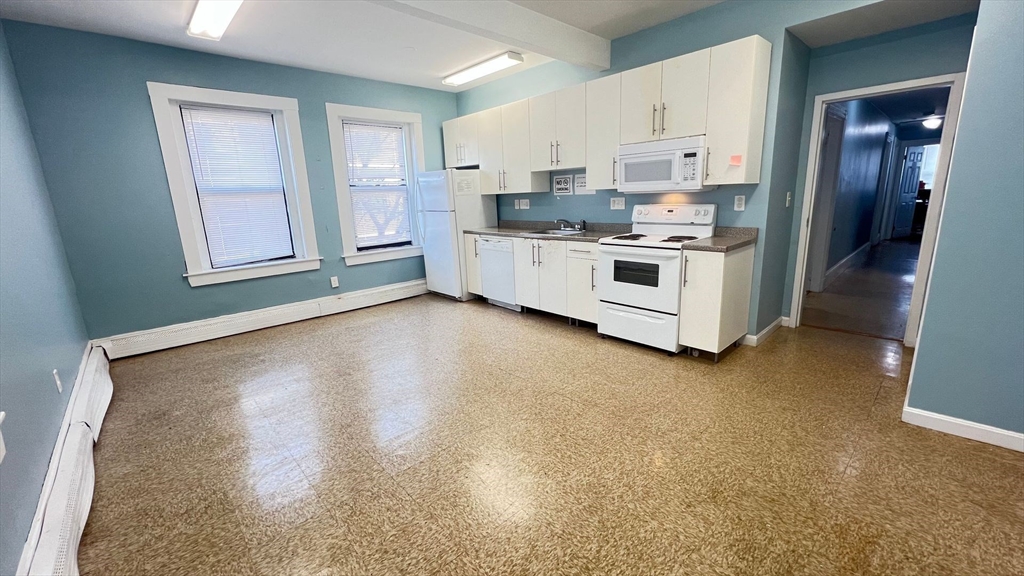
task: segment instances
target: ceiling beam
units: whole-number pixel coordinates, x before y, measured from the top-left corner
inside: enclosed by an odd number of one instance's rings
[[[505,0],[492,0],[484,2],[466,2],[458,0],[372,0],[377,4],[383,6],[515,47],[519,49],[595,70],[607,70],[610,66],[611,41]]]

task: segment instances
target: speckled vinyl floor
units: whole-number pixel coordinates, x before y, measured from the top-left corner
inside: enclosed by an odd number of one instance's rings
[[[555,318],[426,296],[111,363],[116,392],[96,451],[97,487],[79,556],[83,574],[267,574],[1024,574],[1024,455],[913,426],[900,422],[911,353],[894,342],[810,328],[781,329],[759,348],[736,348],[717,364],[609,340]]]

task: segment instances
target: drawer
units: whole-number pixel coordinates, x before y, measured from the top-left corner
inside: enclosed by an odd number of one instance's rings
[[[595,242],[580,242],[566,241],[567,247],[566,253],[567,257],[592,260],[596,260],[598,257],[598,244]]]

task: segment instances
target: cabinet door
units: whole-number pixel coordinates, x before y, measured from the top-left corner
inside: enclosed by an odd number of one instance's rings
[[[443,121],[442,126],[445,168],[450,168],[455,167],[460,165],[461,157],[461,148],[459,144],[458,128],[459,118]]]
[[[706,49],[670,59],[663,62],[662,79],[662,106],[659,122],[660,139],[667,139],[699,135],[705,134],[707,113],[710,58],[711,49]]]
[[[580,320],[596,323],[598,314],[598,299],[596,293],[596,271],[597,261],[577,258],[567,258],[566,274],[567,278],[567,316]]]
[[[766,108],[771,45],[760,36],[753,36],[711,48],[708,96],[705,181],[708,185],[755,183],[759,181]]]
[[[513,245],[516,298],[517,305],[540,309],[539,292],[539,270],[537,259],[538,241],[529,239],[513,238]]]
[[[479,113],[477,118],[480,174],[480,186],[482,194],[496,194],[501,192],[499,184],[502,180],[501,173],[503,166],[502,117],[500,108],[492,108]]]
[[[555,117],[556,128],[555,167],[559,169],[581,168],[585,166],[586,158],[586,84],[578,84],[558,91],[555,95],[556,112]]]
[[[557,240],[538,240],[539,295],[539,309],[563,316],[567,314],[566,305],[567,301],[566,292],[566,242]]]
[[[526,99],[500,107],[502,128],[503,174],[504,193],[518,193],[531,191],[531,166],[529,112],[529,103]]]
[[[472,114],[459,118],[459,136],[462,147],[462,161],[463,165],[468,166],[479,165],[478,132],[478,114]]]
[[[724,270],[724,254],[720,253],[684,250],[684,285],[681,289],[679,320],[679,341],[681,345],[708,351],[718,352],[718,339],[722,310],[722,293]]]
[[[555,168],[555,147],[557,138],[556,125],[556,93],[550,93],[529,99],[530,167],[532,171],[549,171]]]
[[[482,294],[482,287],[481,272],[479,250],[479,236],[466,234],[464,236],[466,261],[467,265],[467,289],[470,293],[479,295]]]
[[[625,144],[658,140],[657,122],[661,103],[662,62],[657,63],[621,72],[620,144]]]
[[[621,75],[616,74],[586,83],[586,176],[587,186],[591,189],[617,189],[617,168],[618,148],[620,141],[619,126]]]

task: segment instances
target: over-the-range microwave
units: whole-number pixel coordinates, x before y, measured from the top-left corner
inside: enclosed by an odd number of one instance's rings
[[[618,192],[629,193],[691,192],[715,189],[703,185],[705,171],[705,136],[689,137],[642,143],[621,145],[618,150]]]

